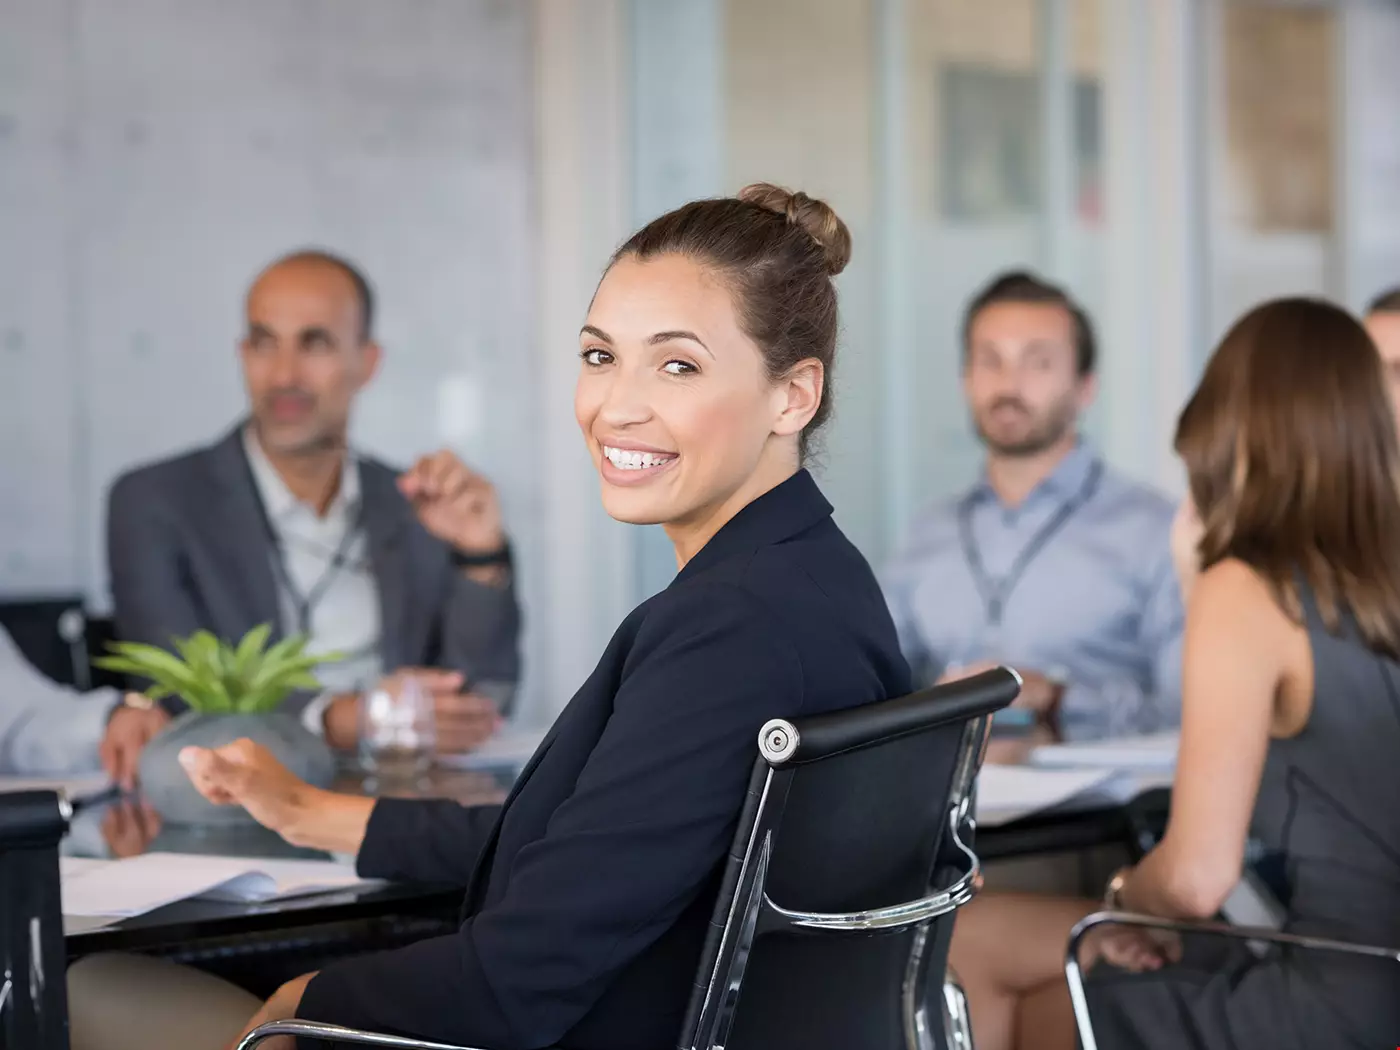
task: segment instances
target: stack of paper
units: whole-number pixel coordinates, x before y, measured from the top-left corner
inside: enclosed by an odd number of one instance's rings
[[[1024,766],[989,764],[983,767],[978,777],[975,815],[979,824],[985,826],[1004,824],[1091,794],[1106,794],[1116,776],[1113,770],[1036,769]]]
[[[1177,730],[1163,733],[1090,742],[1048,745],[1035,748],[1029,757],[1032,765],[1049,768],[1108,769],[1147,772],[1170,772],[1175,767],[1179,738]]]
[[[547,732],[547,728],[528,728],[507,726],[476,749],[468,753],[455,755],[438,755],[437,764],[454,769],[483,770],[518,769],[524,766],[534,754]]]
[[[132,917],[177,901],[194,898],[251,903],[263,903],[314,894],[375,886],[380,881],[360,879],[349,865],[333,861],[283,860],[154,852],[112,862],[61,856],[60,872],[64,915]]]
[[[63,778],[48,778],[9,776],[0,776],[0,793],[47,790],[62,791],[71,802],[95,798],[114,790],[113,783],[105,773],[97,773],[88,775]]]

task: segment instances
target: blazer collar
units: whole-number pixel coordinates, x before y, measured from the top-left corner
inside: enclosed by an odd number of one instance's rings
[[[746,505],[726,523],[686,565],[677,576],[675,582],[681,582],[732,557],[753,552],[762,547],[779,543],[808,529],[831,516],[833,509],[807,470],[802,470]]]

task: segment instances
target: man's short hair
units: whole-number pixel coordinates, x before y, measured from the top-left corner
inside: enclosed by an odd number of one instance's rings
[[[1366,314],[1385,313],[1400,313],[1400,286],[1395,286],[1377,295],[1369,304],[1366,310]]]
[[[349,279],[355,291],[360,313],[360,339],[367,343],[372,337],[375,306],[375,296],[372,286],[361,270],[354,264],[342,256],[320,249],[301,249],[283,256],[266,268],[270,270],[285,264],[314,263],[326,265],[339,270]]]
[[[963,318],[962,333],[965,361],[971,350],[971,331],[976,318],[987,308],[1000,303],[1051,304],[1064,308],[1070,315],[1073,322],[1077,369],[1080,376],[1088,376],[1095,371],[1097,353],[1095,335],[1091,321],[1082,307],[1063,289],[1044,280],[1029,271],[1008,271],[997,276],[969,301]]]

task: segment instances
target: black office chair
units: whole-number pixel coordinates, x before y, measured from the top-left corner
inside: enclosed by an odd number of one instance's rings
[[[0,794],[0,926],[0,1047],[34,1050],[69,1050],[64,945],[57,849],[73,813],[66,799],[52,790]]]
[[[28,662],[48,677],[59,683],[85,689],[84,677],[88,672],[88,659],[85,640],[86,621],[81,595],[61,596],[25,599],[11,599],[0,603],[0,622]]]
[[[762,727],[756,764],[698,970],[689,1012],[676,1044],[683,1050],[850,1050],[970,1050],[972,1043],[961,991],[944,976],[954,914],[981,886],[980,864],[972,848],[972,791],[985,749],[991,715],[1015,699],[1021,684],[1014,672],[1000,669],[888,702],[792,722],[776,720]],[[274,1035],[411,1050],[465,1050],[459,1047],[290,1019],[264,1024],[244,1037],[237,1050],[249,1050]]]
[[[1375,946],[1319,937],[1292,934],[1269,928],[1237,926],[1216,922],[1189,922],[1165,919],[1149,915],[1117,911],[1100,911],[1085,917],[1072,929],[1067,949],[1065,967],[1081,1050],[1097,1050],[1085,986],[1085,979],[1079,956],[1084,939],[1091,931],[1101,926],[1113,925],[1170,931],[1180,934],[1203,934],[1241,941],[1251,945],[1275,945],[1297,951],[1332,953],[1400,962],[1400,948]]]

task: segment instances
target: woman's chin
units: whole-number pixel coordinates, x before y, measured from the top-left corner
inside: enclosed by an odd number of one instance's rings
[[[601,496],[604,509],[609,516],[620,522],[637,525],[648,525],[663,524],[672,519],[665,501],[659,498],[660,494],[639,489],[625,489],[610,485],[604,480],[601,485]]]

